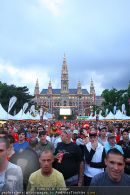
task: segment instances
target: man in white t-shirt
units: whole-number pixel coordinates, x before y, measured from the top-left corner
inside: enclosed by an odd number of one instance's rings
[[[9,142],[8,137],[0,137],[0,194],[6,192],[15,193],[13,194],[18,194],[23,191],[23,178],[22,171],[20,167],[14,164],[9,162],[7,159],[9,146]]]

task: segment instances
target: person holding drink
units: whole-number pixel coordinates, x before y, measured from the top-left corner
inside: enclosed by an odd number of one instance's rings
[[[71,141],[72,136],[72,132],[70,129],[66,128],[67,129],[63,130],[61,136],[62,142],[58,143],[58,144],[55,151],[55,155],[54,168],[55,168],[63,174],[67,186],[82,186],[83,176],[83,156],[80,148],[76,144]]]

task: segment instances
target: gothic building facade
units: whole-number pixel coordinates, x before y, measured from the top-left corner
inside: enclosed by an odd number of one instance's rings
[[[48,87],[47,89],[42,89],[41,93],[39,90],[39,84],[37,79],[36,84],[34,92],[34,96],[35,96],[34,100],[38,106],[42,107],[44,109],[53,114],[58,115],[59,113],[60,108],[70,108],[72,112],[72,114],[79,115],[85,115],[90,114],[90,113],[92,106],[96,104],[96,96],[94,86],[92,79],[91,78],[90,86],[90,90],[88,93],[87,89],[82,89],[82,87],[80,81],[78,81],[77,86],[77,88],[69,88],[69,84],[68,67],[65,55],[64,57],[62,66],[61,77],[61,88],[59,89],[53,89],[52,86],[51,81],[49,82]]]

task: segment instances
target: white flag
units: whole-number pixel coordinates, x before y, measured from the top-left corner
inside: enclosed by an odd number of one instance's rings
[[[105,114],[107,117],[108,112],[108,108],[106,108]]]
[[[102,110],[100,110],[99,113],[100,116],[102,114]]]
[[[13,96],[14,97],[11,97],[9,101],[8,112],[8,114],[17,100],[17,97]]]
[[[113,111],[114,114],[116,114],[116,108],[118,107],[114,106]]]
[[[42,117],[43,113],[43,108],[40,108],[40,117]]]
[[[30,109],[30,113],[33,113],[35,116],[35,105],[32,105]]]
[[[122,113],[126,112],[125,111],[125,104],[122,104]]]
[[[24,102],[23,108],[23,112],[25,112],[29,104],[26,102],[25,104]]]

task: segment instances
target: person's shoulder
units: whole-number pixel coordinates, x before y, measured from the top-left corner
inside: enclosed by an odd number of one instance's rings
[[[36,177],[41,174],[41,169],[38,169],[38,170],[32,173],[31,172],[30,178],[32,179]]]
[[[117,146],[118,145],[124,144],[124,141],[123,140],[119,140],[121,141],[117,142]]]
[[[59,171],[57,169],[53,168],[53,174],[54,174],[58,176],[63,177],[63,174]]]
[[[14,147],[20,144],[17,142],[16,141],[13,145]]]
[[[101,177],[101,179],[105,176],[105,172],[101,172],[103,173],[96,174],[94,177],[98,179],[100,179]]]
[[[100,143],[98,141],[98,148],[104,148],[104,146]]]
[[[129,175],[125,173],[124,173],[123,177],[127,180],[129,180],[130,183],[130,175]]]
[[[24,144],[22,145],[28,145],[30,144],[26,141],[22,143]]]
[[[90,185],[93,186],[97,186],[101,185],[101,184],[105,177],[105,172],[101,172],[103,173],[100,173],[96,175],[93,177]]]
[[[17,165],[10,162],[9,163],[7,169],[13,168],[14,169],[18,169],[16,170],[21,172],[21,167]]]
[[[62,147],[64,145],[63,142],[58,142],[57,145],[57,147]]]

